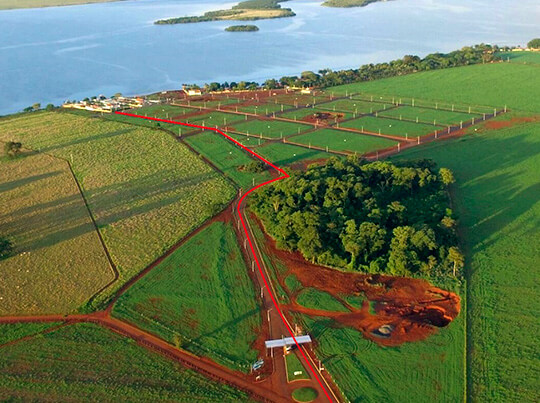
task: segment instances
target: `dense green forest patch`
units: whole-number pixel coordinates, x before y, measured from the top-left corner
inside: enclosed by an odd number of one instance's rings
[[[261,189],[253,197],[252,207],[280,248],[300,251],[306,259],[322,264],[377,273],[386,273],[400,276],[417,274],[430,275],[451,273],[462,266],[462,255],[457,246],[456,221],[451,209],[448,187],[454,180],[452,172],[445,168],[436,169],[435,164],[426,160],[410,161],[394,165],[389,162],[367,163],[356,158],[350,158],[346,160],[332,158],[324,166],[311,166],[304,172],[293,172],[290,179]]]

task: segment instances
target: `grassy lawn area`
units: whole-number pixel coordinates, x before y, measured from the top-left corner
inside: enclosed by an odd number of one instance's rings
[[[463,401],[464,379],[464,315],[460,314],[448,327],[441,329],[424,341],[404,344],[398,347],[381,347],[365,339],[359,331],[349,328],[335,327],[330,319],[322,318],[313,318],[303,315],[298,315],[305,324],[305,328],[319,344],[316,350],[317,355],[349,400],[353,402],[366,401],[405,401],[429,402]]]
[[[489,108],[474,108],[473,112],[480,113],[493,111],[493,107],[502,108],[506,103],[509,108],[533,112],[538,111],[538,103],[536,94],[540,93],[540,80],[538,80],[538,67],[534,65],[526,65],[515,63],[495,63],[491,64],[477,65],[417,73],[384,79],[345,85],[328,89],[345,96],[345,92],[358,92],[392,96],[413,97],[427,101],[432,105],[436,102],[449,104],[453,103],[467,105],[492,106]]]
[[[322,147],[327,147],[331,150],[356,152],[362,154],[367,152],[390,147],[397,145],[396,141],[390,140],[382,137],[380,138],[373,136],[359,134],[337,130],[327,129],[322,129],[317,131],[308,133],[291,138],[291,141],[307,145]]]
[[[474,117],[476,122],[482,119],[482,115],[447,111],[443,110],[426,109],[417,107],[407,106],[403,106],[379,113],[379,116],[383,117],[404,118],[402,119],[417,120],[421,122],[430,124],[435,123],[441,125],[458,125],[462,122],[470,122]]]
[[[340,127],[345,127],[368,131],[375,133],[381,132],[381,134],[404,137],[408,136],[411,137],[422,136],[433,132],[442,128],[441,127],[432,125],[404,121],[400,121],[392,119],[387,119],[379,117],[366,116],[361,118],[346,122],[340,125]]]
[[[312,126],[303,124],[300,124],[275,120],[252,120],[250,121],[234,124],[233,124],[235,131],[257,135],[261,134],[265,137],[276,138],[286,137],[291,135],[300,133],[303,131],[309,130]]]
[[[327,292],[321,291],[315,288],[304,288],[299,294],[297,298],[297,303],[307,308],[341,312],[350,312],[339,301]]]
[[[337,100],[330,102],[325,103],[318,106],[321,109],[333,111],[339,111],[352,113],[361,114],[373,113],[377,111],[382,111],[393,106],[390,104],[385,104],[373,102],[369,102],[360,100],[343,99],[341,100]]]
[[[75,324],[26,341],[2,348],[0,358],[0,399],[8,401],[80,401],[88,398],[94,401],[202,401],[206,402],[227,401],[248,401],[247,396],[228,386],[214,382],[193,371],[189,370],[158,354],[149,351],[139,346],[133,341],[93,324]]]
[[[220,134],[212,132],[206,132],[187,137],[185,141],[195,149],[211,161],[242,188],[247,189],[253,187],[253,180],[255,185],[271,178],[270,174],[267,170],[260,173],[253,173],[238,169],[241,166],[252,162],[256,160],[248,156],[247,152],[242,150],[241,148]],[[243,138],[240,142],[247,142],[248,138]]]
[[[307,372],[300,360],[292,350],[290,353],[284,356],[285,361],[287,369],[287,376],[288,382],[290,382],[301,379],[311,379]],[[302,372],[299,374],[295,375],[295,372]]]
[[[162,131],[148,129],[100,119],[54,112],[26,114],[0,120],[0,140],[14,139],[22,142],[24,146],[60,157],[73,162],[73,169],[86,197],[104,240],[120,273],[120,279],[113,288],[119,286],[161,255],[176,242],[201,224],[234,196],[235,190],[228,182],[184,146]],[[56,265],[50,262],[41,268],[49,271],[46,276],[53,282]],[[50,251],[49,247],[44,250],[56,259],[66,259],[64,251]],[[86,263],[86,271],[99,269],[94,260],[80,260]],[[80,287],[84,282],[79,277],[72,287]],[[29,208],[29,214],[44,214],[45,210],[34,211]],[[99,279],[94,275],[87,275],[103,281],[111,278]],[[79,253],[89,253],[78,247]],[[98,253],[92,253],[93,259],[97,259]]]
[[[288,144],[280,143],[268,143],[254,150],[263,157],[279,166],[283,166],[300,162],[313,161],[318,161],[329,158],[336,155],[317,150],[312,150]]]
[[[52,327],[60,324],[58,323],[15,323],[11,324],[0,324],[0,346],[7,343],[21,339],[28,336],[32,336]]]
[[[205,355],[224,365],[247,372],[250,363],[257,359],[258,352],[250,347],[256,338],[261,319],[253,284],[247,274],[249,269],[245,266],[237,240],[230,224],[215,222],[190,239],[157,267],[136,283],[119,300],[115,306],[113,313],[116,317],[124,318],[142,328],[151,331],[171,343],[199,355]]]
[[[185,118],[180,117],[180,121],[187,123],[208,127],[214,128],[216,126],[224,126],[233,124],[233,122],[241,122],[245,119],[243,116],[231,113],[219,112],[211,112]]]
[[[0,233],[10,239],[14,247],[14,252],[8,259],[0,259],[0,315],[52,313],[66,313],[76,310],[115,277],[113,272],[67,162],[48,155],[27,153],[15,159],[0,157]],[[0,129],[7,138],[11,132]],[[3,152],[3,143],[0,143],[0,156]]]
[[[487,130],[479,134],[441,143],[435,143],[404,153],[401,158],[431,158],[439,164],[452,170],[456,178],[454,207],[459,215],[465,249],[468,277],[469,324],[468,322],[470,395],[473,401],[534,401],[538,398],[537,370],[540,365],[538,335],[540,331],[538,316],[539,308],[537,272],[533,268],[538,266],[540,228],[538,220],[540,214],[538,168],[540,164],[540,126],[537,122],[521,124],[497,130]],[[525,98],[529,95],[525,92],[520,95]],[[511,118],[503,115],[500,120]]]
[[[302,402],[310,402],[316,399],[318,395],[317,391],[315,389],[308,387],[300,387],[302,388],[295,389],[292,394],[292,396],[295,401]]]
[[[254,146],[258,146],[263,144],[268,140],[262,139],[261,139],[257,136],[250,136],[242,135],[226,132],[227,135],[231,137],[235,140],[239,142],[243,145],[252,147]]]
[[[526,52],[500,52],[496,54],[501,57],[505,61],[510,61],[510,63],[538,64],[540,64],[540,52],[530,52],[524,51]]]
[[[266,115],[270,114],[274,112],[281,112],[283,104],[269,103],[261,103],[261,104],[249,106],[239,106],[238,111],[255,114],[262,115]],[[283,108],[286,109],[290,108],[290,106],[284,106]]]

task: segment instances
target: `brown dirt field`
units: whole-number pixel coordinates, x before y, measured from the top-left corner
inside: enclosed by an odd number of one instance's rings
[[[460,299],[458,295],[433,286],[425,280],[419,279],[345,272],[308,263],[299,253],[292,253],[276,249],[275,242],[266,234],[265,248],[272,259],[279,259],[289,270],[281,276],[278,272],[278,278],[283,289],[287,289],[284,280],[289,274],[294,274],[305,288],[312,287],[330,294],[343,303],[343,295],[362,295],[367,299],[360,310],[345,303],[350,312],[338,312],[324,311],[303,307],[296,302],[296,295],[290,295],[292,303],[283,306],[284,312],[297,312],[313,316],[319,316],[331,318],[338,324],[356,329],[362,332],[365,337],[383,346],[395,346],[408,342],[420,341],[435,333],[438,327],[446,327],[460,312]],[[386,337],[375,334],[382,325],[390,325],[394,330]],[[375,314],[370,314],[370,302],[375,302]]]
[[[314,164],[319,165],[323,165],[330,157],[326,158],[324,158],[305,160],[299,161],[292,164],[289,167],[294,170],[306,170],[310,165]]]
[[[486,129],[490,130],[494,130],[513,126],[517,124],[523,123],[534,122],[540,121],[540,116],[533,116],[531,117],[515,117],[509,120],[501,121],[488,121],[482,126]]]
[[[209,112],[210,111],[206,110],[193,109],[193,111],[185,114],[179,115],[172,117],[172,120],[179,121],[193,117],[203,115],[209,113]]]
[[[343,113],[335,112],[318,112],[313,114],[305,116],[301,121],[322,126],[327,126],[335,122],[343,119],[345,115]]]

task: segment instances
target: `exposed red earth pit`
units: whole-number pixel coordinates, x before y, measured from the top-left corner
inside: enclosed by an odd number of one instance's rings
[[[302,118],[301,121],[322,126],[327,126],[338,121],[343,119],[345,115],[343,113],[331,112],[318,112],[313,114],[308,115]]]
[[[540,116],[533,116],[531,117],[515,117],[509,120],[499,121],[489,121],[484,124],[484,128],[490,130],[495,130],[510,127],[522,123],[527,123],[536,122],[540,121]]]
[[[297,294],[291,293],[290,298],[291,302],[282,306],[284,311],[290,313],[296,312],[313,316],[332,318],[338,326],[346,326],[361,331],[366,338],[384,346],[396,346],[408,342],[420,341],[435,333],[438,327],[445,327],[456,318],[460,310],[460,298],[456,294],[433,286],[425,280],[419,279],[346,272],[315,265],[308,262],[298,252],[293,253],[277,249],[274,241],[266,235],[265,248],[270,259],[282,261],[288,269],[286,273],[278,274],[278,280],[283,289],[287,289],[284,280],[289,274],[294,274],[304,288],[312,287],[330,294],[348,308],[351,312],[334,312],[307,308],[298,304],[296,300]],[[342,299],[344,295],[365,296],[361,309],[352,306]],[[375,303],[374,314],[370,313],[370,302]]]

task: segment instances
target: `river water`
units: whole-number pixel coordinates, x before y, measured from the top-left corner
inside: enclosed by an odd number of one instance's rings
[[[178,88],[184,83],[203,83],[213,81],[262,81],[268,78],[296,74],[306,70],[353,68],[365,63],[387,61],[408,54],[424,55],[436,51],[446,52],[468,45],[482,42],[503,45],[523,44],[539,34],[540,16],[540,2],[533,0],[399,0],[373,4],[363,8],[343,9],[320,7],[321,1],[293,0],[285,4],[297,13],[297,17],[254,22],[261,30],[254,33],[228,33],[223,31],[232,22],[213,22],[164,26],[152,24],[155,19],[199,14],[212,9],[227,8],[236,3],[213,0],[136,0],[66,7],[0,11],[0,115],[17,111],[36,102],[59,104],[65,100],[103,94],[109,96],[117,92],[129,95]]]

